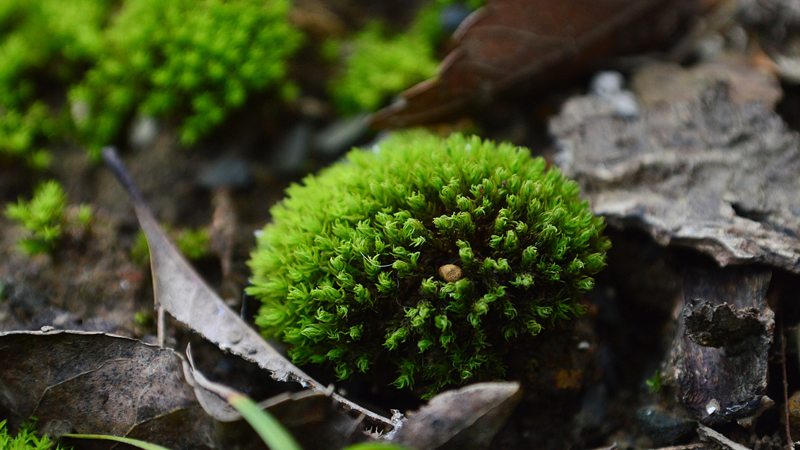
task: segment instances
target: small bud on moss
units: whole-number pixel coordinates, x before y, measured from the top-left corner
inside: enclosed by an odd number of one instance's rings
[[[326,362],[341,379],[365,371],[365,376],[395,372],[395,387],[422,387],[427,397],[450,385],[502,378],[509,349],[519,344],[535,345],[537,333],[562,321],[581,315],[586,309],[577,299],[594,285],[591,277],[603,268],[610,243],[601,233],[605,224],[579,199],[579,187],[554,168],[547,171],[544,159],[531,157],[529,150],[457,135],[444,139],[422,132],[397,133],[371,152],[352,151],[347,162],[332,167],[289,188],[287,198],[272,209],[273,222],[265,227],[249,263],[254,275],[248,291],[264,303],[256,320],[266,337],[283,339],[295,363]]]

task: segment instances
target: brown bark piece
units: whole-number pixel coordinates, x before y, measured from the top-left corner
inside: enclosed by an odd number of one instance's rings
[[[771,270],[748,267],[710,268],[694,267],[689,269],[684,277],[682,297],[682,315],[665,373],[668,382],[677,384],[679,396],[687,410],[703,423],[712,424],[747,418],[761,413],[764,401],[763,394],[767,384],[767,361],[774,330],[774,314],[765,301],[771,275]]]
[[[774,318],[765,301],[771,266],[800,274],[800,164],[800,139],[773,110],[777,89],[775,77],[755,71],[744,63],[731,60],[702,65],[691,70],[662,66],[636,73],[632,85],[646,89],[639,97],[640,115],[632,118],[615,116],[613,104],[596,95],[570,99],[549,126],[561,149],[556,162],[580,184],[595,213],[603,215],[613,227],[642,229],[660,244],[687,247],[712,256],[722,268],[686,267],[676,339],[664,372],[689,412],[708,425],[736,420],[746,422],[772,403],[763,394],[766,387],[767,353],[773,337]]]
[[[549,125],[560,149],[557,161],[567,175],[577,180],[595,213],[605,216],[611,225],[623,229],[631,227],[645,231],[662,245],[678,245],[692,248],[712,256],[720,265],[762,263],[800,274],[800,177],[800,139],[771,108],[776,96],[761,94],[760,99],[741,91],[779,92],[774,76],[756,73],[743,63],[729,62],[724,64],[704,65],[688,71],[675,67],[670,71],[644,71],[634,76],[634,85],[648,86],[659,85],[663,92],[680,92],[684,95],[662,100],[640,101],[641,112],[638,117],[628,119],[615,116],[613,105],[597,95],[571,98]],[[643,78],[657,76],[657,80]]]

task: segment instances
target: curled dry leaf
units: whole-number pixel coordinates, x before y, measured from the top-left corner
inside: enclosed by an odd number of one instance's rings
[[[318,392],[306,389],[295,393],[284,393],[270,398],[259,403],[259,407],[268,411],[275,417],[280,419],[281,424],[289,430],[304,450],[326,450],[340,448],[365,439],[363,416],[354,417],[343,412],[330,397],[330,393]],[[239,421],[243,416],[225,400],[240,394],[227,386],[209,380],[195,367],[191,352],[191,348],[187,348],[188,365],[184,365],[184,373],[189,384],[193,387],[198,400],[206,411],[221,422]]]
[[[328,392],[326,387],[302,371],[272,347],[254,330],[226,305],[195,271],[165,234],[148,208],[130,176],[113,148],[109,147],[103,150],[103,159],[129,193],[138,219],[148,242],[156,304],[190,329],[198,333],[221,348],[257,364],[262,368],[270,371],[276,380],[298,382],[303,386],[319,392]],[[395,423],[332,392],[330,397],[347,409],[364,415],[373,425],[385,430],[393,429]]]
[[[447,391],[432,398],[429,403],[418,411],[410,414],[408,418],[392,439],[392,443],[419,449],[433,450],[441,449],[476,450],[488,448],[495,435],[505,423],[522,398],[522,392],[518,382],[495,382],[493,383],[478,383],[456,390]]]
[[[402,100],[376,113],[369,119],[373,125],[382,128],[396,128],[447,121],[469,113],[489,103],[499,95],[513,91],[534,89],[539,92],[577,76],[611,58],[663,47],[671,42],[701,10],[715,4],[716,0],[488,0],[486,5],[467,18],[454,35],[455,50],[446,57],[438,69],[438,76],[421,83],[402,93]]]

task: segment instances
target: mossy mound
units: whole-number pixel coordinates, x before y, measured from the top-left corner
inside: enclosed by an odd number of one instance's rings
[[[532,157],[527,149],[456,135],[443,139],[420,131],[396,134],[370,152],[353,150],[344,162],[289,188],[286,199],[272,209],[273,222],[265,227],[249,263],[253,271],[252,285],[247,291],[264,302],[256,321],[267,338],[278,338],[289,344],[289,353],[295,363],[329,363],[340,379],[381,366],[381,371],[397,371],[396,387],[422,387],[428,396],[449,385],[501,378],[504,374],[504,355],[521,340],[528,340],[555,323],[581,315],[586,308],[577,299],[593,287],[593,275],[604,267],[609,241],[601,235],[604,225],[580,199],[578,185],[564,177],[557,168],[546,170],[545,160]]]

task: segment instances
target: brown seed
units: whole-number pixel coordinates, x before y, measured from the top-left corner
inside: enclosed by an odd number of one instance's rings
[[[456,265],[451,264],[447,264],[439,267],[439,274],[444,281],[449,282],[455,282],[461,279],[462,275],[462,270]]]

